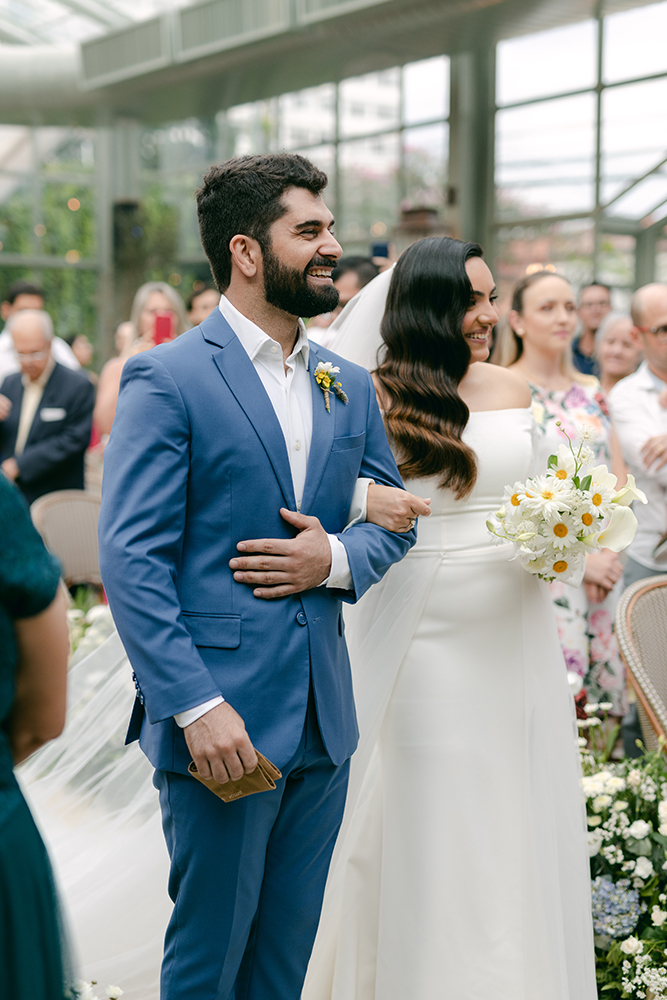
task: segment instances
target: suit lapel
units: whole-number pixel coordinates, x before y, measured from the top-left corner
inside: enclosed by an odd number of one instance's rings
[[[301,509],[304,514],[308,512],[320,486],[330,455],[334,436],[337,410],[341,404],[332,391],[330,398],[330,413],[326,409],[323,391],[315,380],[314,372],[320,359],[316,348],[311,340],[309,355],[309,370],[313,407],[313,420],[312,435]]]
[[[253,426],[270,460],[279,483],[288,509],[296,511],[296,504],[290,467],[284,436],[272,405],[252,362],[242,345],[218,310],[214,310],[215,317],[212,323],[210,317],[202,326],[202,332],[206,340],[221,347],[220,351],[213,355],[213,359],[227,385]]]
[[[40,411],[52,403],[59,402],[57,389],[60,379],[59,365],[56,363],[46,384],[43,390],[42,396],[35,411],[34,417],[25,442],[25,447],[32,443],[36,443],[35,438],[39,439],[38,431],[43,430],[43,424],[40,415]]]

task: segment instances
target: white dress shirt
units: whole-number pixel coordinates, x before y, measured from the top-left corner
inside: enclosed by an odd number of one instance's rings
[[[292,477],[297,510],[300,510],[311,443],[313,418],[311,377],[309,371],[309,346],[304,323],[299,319],[299,333],[293,351],[284,362],[282,346],[236,309],[226,296],[222,294],[218,308],[236,335],[251,360],[274,409],[284,435]],[[350,589],[352,581],[346,550],[338,536],[328,534],[331,551],[331,572],[321,585],[339,589]],[[360,479],[355,488],[347,526],[365,520],[367,491],[372,480]],[[173,716],[182,729],[225,700],[220,696]]]
[[[648,504],[635,503],[632,507],[638,522],[638,529],[635,538],[626,551],[631,558],[641,565],[659,572],[667,572],[667,562],[656,562],[652,552],[667,528],[667,464],[656,471],[653,465],[649,470],[644,466],[641,449],[649,438],[667,433],[667,410],[660,405],[658,395],[667,389],[667,384],[649,369],[648,363],[644,361],[636,372],[620,381],[610,392],[609,399],[614,423],[628,471],[634,475],[638,487],[646,494]]]
[[[14,450],[14,457],[22,454],[47,383],[53,371],[55,364],[54,357],[50,357],[44,370],[37,379],[32,380],[26,375],[22,376],[23,390],[17,433]]]

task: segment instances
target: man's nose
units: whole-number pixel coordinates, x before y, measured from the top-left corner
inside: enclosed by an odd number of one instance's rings
[[[323,243],[318,247],[319,251],[322,256],[331,257],[338,260],[343,254],[343,249],[331,232],[328,232]]]

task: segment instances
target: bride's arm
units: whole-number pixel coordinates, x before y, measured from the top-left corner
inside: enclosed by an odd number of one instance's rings
[[[366,521],[373,523],[394,532],[403,533],[411,529],[416,518],[430,515],[430,499],[423,499],[404,490],[373,483],[368,487]]]

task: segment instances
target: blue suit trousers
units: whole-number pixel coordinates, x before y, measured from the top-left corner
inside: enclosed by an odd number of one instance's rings
[[[350,761],[335,767],[323,746],[311,692],[301,742],[273,791],[261,793],[226,804],[190,776],[158,769],[153,780],[160,794],[164,830],[171,861],[169,892],[175,905],[166,935],[161,984],[161,1000],[299,1000],[319,920],[322,899],[333,848],[343,816]]]

